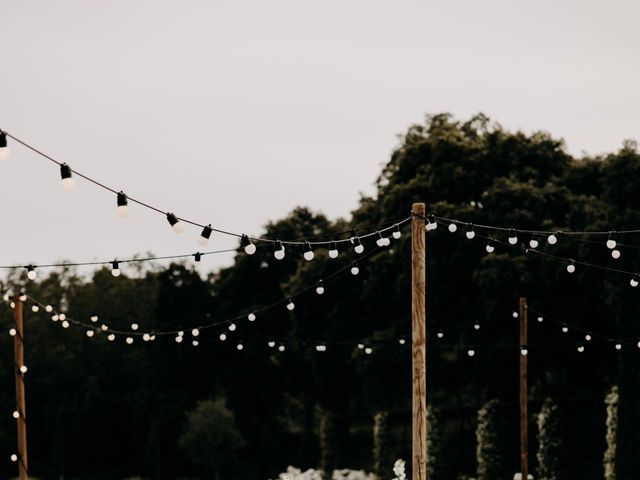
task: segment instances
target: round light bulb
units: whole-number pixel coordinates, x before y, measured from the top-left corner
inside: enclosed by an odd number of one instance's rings
[[[474,328],[475,330],[479,330],[481,328],[480,324],[476,323],[475,325],[474,323]]]
[[[584,351],[584,346],[579,346],[577,349],[577,350],[579,353],[583,353]]]
[[[467,354],[469,357],[473,357],[475,355],[475,351],[473,349],[469,349],[467,352]]]
[[[392,237],[397,240],[401,238],[401,232],[399,230],[395,230],[394,232],[393,230]]]
[[[12,415],[14,419],[16,419],[20,418],[20,415],[18,411],[14,411]]]
[[[202,236],[199,236],[197,240],[198,245],[202,246],[206,246],[209,242],[209,238],[206,238]]]
[[[121,273],[120,269],[118,268],[113,268],[111,272],[113,277],[119,277]]]
[[[571,264],[567,265],[566,269],[568,273],[574,273],[576,269],[575,265],[574,264]]]
[[[0,161],[7,160],[10,156],[11,152],[10,147],[6,146],[7,147],[1,147],[0,150]]]
[[[16,336],[17,332],[15,328],[11,328],[9,331],[10,336]]]
[[[531,239],[529,243],[529,244],[532,249],[536,249],[539,245],[539,243],[537,239]]]
[[[290,299],[287,305],[287,309],[290,311],[293,311],[295,307],[295,305]]]
[[[615,259],[619,259],[621,255],[621,252],[619,250],[615,249],[613,251],[612,249],[611,256]]]
[[[512,245],[515,245],[517,242],[518,241],[517,236],[510,236],[508,239],[508,243]]]
[[[587,341],[591,341],[592,337],[590,334],[586,334],[585,336],[585,340]]]
[[[364,251],[364,246],[362,244],[358,244],[354,247],[354,251],[358,254],[362,254]]]
[[[271,348],[275,347],[275,342],[271,341],[269,341],[268,344],[269,347]]]
[[[66,329],[69,328],[70,325],[68,321],[67,322],[66,320],[62,322],[62,327]]]
[[[134,340],[132,337],[127,337],[125,341],[126,341],[126,343],[130,345],[133,344]]]
[[[144,333],[142,339],[143,337],[143,341],[148,342],[150,339],[150,334],[146,333]]]
[[[177,343],[181,343],[183,340],[183,336],[179,335],[175,337],[175,342]]]
[[[106,324],[102,324],[101,326],[101,330],[103,331],[107,331],[108,330],[108,326]]]
[[[10,457],[11,461],[13,462],[17,462],[18,458],[19,457],[15,454],[12,454]]]
[[[456,232],[458,227],[457,226],[455,223],[450,223],[448,227],[449,232],[454,233]]]
[[[177,234],[180,234],[184,232],[185,230],[185,225],[182,221],[178,220],[172,227],[173,231]]]
[[[244,347],[243,348],[243,344],[237,344],[237,346],[236,347],[238,351],[242,351]]]
[[[27,373],[28,369],[26,365],[21,365],[19,371],[23,374]]]
[[[115,340],[116,336],[113,334],[109,334],[107,338],[108,338],[108,340],[112,342],[113,341]]]
[[[303,256],[306,261],[310,261],[313,260],[314,256],[314,252],[312,251],[306,251]]]
[[[323,294],[325,290],[323,286],[321,285],[320,285],[316,287],[316,293],[320,295],[322,295]]]
[[[633,277],[630,279],[630,283],[631,287],[637,287],[639,283],[637,278],[635,277]]]
[[[127,217],[129,215],[130,211],[129,206],[127,205],[120,205],[122,206],[117,206],[116,212],[118,217],[123,218]]]
[[[334,259],[337,258],[339,253],[337,249],[330,249],[328,253],[330,258]]]
[[[441,339],[444,337],[444,332],[440,331],[437,332],[437,336],[440,340]]]
[[[522,356],[527,356],[528,354],[528,350],[525,348],[521,348],[520,352]]]
[[[550,234],[547,238],[547,242],[551,245],[555,245],[556,244],[558,240],[556,235],[554,234]]]
[[[197,340],[192,340],[192,346],[197,347],[199,345],[199,341]]]
[[[365,351],[365,354],[370,355],[372,354],[373,350],[371,347],[366,347],[364,351]]]
[[[255,244],[251,243],[248,243],[244,248],[245,253],[249,255],[253,255],[256,251],[256,247]]]
[[[59,315],[59,319],[62,321],[66,320],[66,314],[64,313],[60,313]]]
[[[608,239],[606,243],[607,248],[612,249],[614,249],[617,245],[617,244],[616,240],[612,239]]]
[[[131,326],[131,330],[135,331],[138,330],[139,326],[137,323],[132,323]]]
[[[277,260],[281,260],[285,258],[285,253],[284,246],[282,249],[274,251],[274,256]]]
[[[35,280],[37,277],[37,272],[35,271],[36,270],[32,268],[28,270],[27,275],[28,279],[31,280]]]
[[[68,177],[70,178],[65,178],[61,180],[61,185],[64,191],[72,191],[75,187],[75,179],[72,177]]]
[[[568,327],[564,326],[563,328],[562,326],[562,332],[564,333],[568,333],[569,330]]]
[[[59,320],[59,316],[57,314],[53,314],[55,315],[52,315],[51,319],[53,320],[51,321],[57,322]]]
[[[354,275],[358,275],[360,270],[358,266],[352,266],[351,269],[351,274]]]
[[[196,328],[194,328],[191,333],[192,333],[192,336],[197,337],[199,334],[200,333],[198,329]]]
[[[475,232],[472,230],[470,230],[466,232],[466,238],[470,240],[474,238],[475,236]]]
[[[92,337],[94,336],[95,332],[92,330],[87,330],[86,333],[87,337],[91,338]]]
[[[538,316],[537,319],[538,322],[541,323],[542,323],[544,319],[543,318],[542,316]]]
[[[37,305],[33,305],[32,308],[32,310],[34,313],[39,311],[39,306]]]
[[[615,344],[615,349],[619,351],[620,350],[622,349],[622,345],[620,343],[616,343],[618,344]]]
[[[233,332],[234,331],[238,328],[237,327],[235,323],[230,323],[228,327],[229,331]]]
[[[249,321],[252,322],[256,320],[256,315],[254,313],[250,313],[247,318],[248,318]]]
[[[45,311],[49,313],[53,311],[53,307],[50,305],[46,305],[45,307]]]
[[[91,322],[96,323],[98,320],[98,316],[96,315],[94,315],[90,317]]]
[[[227,338],[226,334],[222,333],[219,337],[220,341],[225,341]]]
[[[285,351],[285,347],[284,345],[280,345],[278,348],[278,349],[280,352],[284,352]]]
[[[489,253],[493,253],[495,251],[495,247],[493,245],[489,244],[487,244],[485,248],[488,254]]]

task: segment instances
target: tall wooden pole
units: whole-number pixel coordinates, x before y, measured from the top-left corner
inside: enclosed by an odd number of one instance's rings
[[[522,479],[528,480],[528,396],[527,373],[527,368],[528,350],[521,350],[519,355],[520,361],[520,455]],[[528,341],[528,311],[526,298],[520,298],[519,304],[520,322],[520,341],[521,349],[527,349]]]
[[[425,244],[425,221],[426,207],[424,203],[414,203],[412,207],[413,218],[412,223],[412,324],[413,402],[413,442],[412,480],[426,480],[426,360],[425,355],[426,333],[425,321],[426,317],[425,294],[426,281]]]
[[[16,396],[16,406],[18,414],[17,422],[18,448],[19,480],[28,480],[28,461],[26,431],[26,407],[25,396],[24,373],[22,370],[24,366],[24,348],[23,325],[23,303],[16,297],[15,302],[14,315],[16,334],[14,338],[15,362]]]

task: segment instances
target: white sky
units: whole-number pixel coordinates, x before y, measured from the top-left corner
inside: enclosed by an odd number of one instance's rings
[[[480,110],[510,129],[545,130],[565,139],[571,153],[599,153],[617,149],[624,138],[640,138],[640,55],[640,2],[471,0],[376,1],[372,0],[172,1],[0,0],[0,126],[75,168],[164,209],[229,230],[258,233],[265,221],[282,217],[296,205],[305,205],[333,217],[347,215],[357,204],[360,192],[372,193],[372,184],[397,141],[397,135],[429,113],[449,111],[463,120]],[[57,167],[14,144],[12,160],[0,164],[0,264],[120,258],[149,250],[159,255],[195,252],[196,228],[178,237],[160,215],[136,207],[125,221],[115,216],[115,197],[79,179],[74,193],[62,192]],[[231,237],[215,237],[211,249],[235,246]],[[229,256],[205,260],[203,270],[229,262]]]

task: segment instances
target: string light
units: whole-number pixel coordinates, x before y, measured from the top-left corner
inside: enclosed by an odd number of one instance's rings
[[[238,351],[242,351],[244,347],[242,343],[238,343],[236,347]]]
[[[397,240],[401,238],[401,235],[400,226],[397,224],[394,225],[394,230],[392,233],[392,237]]]
[[[542,316],[538,316],[537,319],[538,322],[541,323],[545,320],[544,319]]]
[[[178,334],[175,338],[175,342],[177,343],[181,343],[183,340],[183,336],[179,335]]]
[[[210,224],[206,226],[205,226],[202,231],[200,236],[198,239],[198,244],[202,246],[206,246],[208,244],[212,231],[211,225]]]
[[[250,238],[245,234],[244,233],[241,237],[241,244],[243,245],[245,253],[249,255],[253,255],[256,251],[256,247],[252,242]]]
[[[184,232],[185,228],[185,227],[184,223],[179,220],[176,216],[175,214],[169,212],[166,215],[167,220],[173,230],[176,234],[180,234]]]
[[[316,288],[316,292],[318,295],[322,295],[325,291],[325,289],[322,280],[319,280],[317,285]]]
[[[49,313],[53,311],[53,307],[50,305],[46,305],[45,307],[45,311]]]
[[[108,337],[107,337],[110,342],[113,342],[116,338],[117,337],[113,334],[109,334]]]
[[[467,355],[470,357],[474,357],[475,355],[475,350],[471,349],[468,349],[467,351]]]
[[[234,323],[230,323],[228,327],[228,330],[232,332],[234,332],[237,328],[236,324]]]
[[[20,373],[25,374],[27,373],[28,369],[26,365],[21,365],[19,369]]]
[[[518,318],[519,316],[518,312],[514,311],[512,313],[512,317],[514,318]]]
[[[583,353],[585,349],[585,347],[581,345],[577,347],[577,351],[580,353]]]
[[[586,335],[585,333],[585,340],[588,342],[592,340],[592,338],[591,334],[587,333]]]
[[[427,217],[427,222],[425,226],[425,230],[430,231],[436,230],[438,226],[437,222],[432,215],[431,215]]]
[[[516,232],[514,229],[510,229],[508,240],[508,243],[512,245],[514,245],[518,242],[518,238],[517,237]]]
[[[27,269],[27,278],[30,280],[35,280],[37,277],[37,273],[34,266],[32,265],[30,265],[26,267]]]
[[[93,337],[95,333],[94,330],[87,330],[86,333],[87,337],[91,338],[92,337]]]
[[[367,347],[364,349],[365,353],[365,354],[370,355],[373,353],[373,349],[371,347]]]
[[[39,306],[34,304],[31,309],[32,309],[33,312],[36,313],[38,312],[40,308]]]
[[[354,251],[358,254],[362,254],[364,251],[364,247],[359,237],[357,236],[356,235],[353,239],[354,247]]]
[[[225,341],[227,338],[227,337],[225,333],[221,333],[219,336],[219,340],[221,341]]]
[[[547,241],[550,245],[554,245],[557,244],[558,239],[557,232],[556,234],[552,233],[547,237]]]
[[[274,251],[273,255],[277,260],[281,260],[285,258],[285,250],[284,246],[280,240],[276,239],[274,243]]]
[[[142,340],[146,342],[150,341],[150,337],[151,337],[149,333],[144,333],[142,337],[144,339]]]
[[[10,336],[14,337],[15,335],[16,337],[17,332],[15,328],[11,328],[9,331]]]
[[[268,345],[270,348],[274,348],[276,344],[274,341],[270,341],[269,340]]]
[[[615,349],[619,351],[622,349],[622,344],[618,343],[615,344]]]
[[[479,323],[474,323],[473,327],[476,331],[479,330],[480,330],[481,326]]]
[[[70,324],[69,322],[65,320],[65,321],[62,322],[62,327],[66,329],[69,328]]]
[[[472,223],[468,223],[467,226],[466,238],[470,240],[474,238],[475,237],[475,233],[471,224]]]
[[[20,414],[17,410],[15,411],[14,411],[12,415],[14,419],[18,419],[20,418]]]
[[[611,254],[612,258],[617,259],[619,259],[621,255],[621,254],[620,250],[616,249],[613,249],[611,252]]]
[[[487,253],[492,253],[495,251],[495,247],[493,245],[491,241],[489,241],[486,246],[485,248]]]
[[[284,345],[282,344],[280,345],[279,345],[278,349],[280,352],[284,352],[286,349]]]
[[[562,332],[566,334],[567,332],[568,334],[569,329],[565,324],[562,328]]]
[[[118,217],[123,218],[127,217],[130,212],[128,204],[128,200],[126,194],[121,190],[117,195],[117,205],[116,212]]]
[[[199,336],[199,332],[200,333],[198,329],[197,328],[193,328],[191,333],[193,337],[195,337]]]
[[[119,277],[121,273],[120,269],[119,268],[119,264],[117,260],[114,260],[112,263],[112,270],[111,272],[113,277]]]
[[[197,347],[199,345],[199,341],[197,340],[192,340],[192,346]]]
[[[525,347],[521,347],[520,352],[521,355],[523,356],[527,356],[528,354],[528,349]]]
[[[402,338],[400,339],[399,340],[399,344],[401,345],[405,345],[406,341],[406,340]]]
[[[358,265],[357,262],[353,264],[350,270],[351,274],[354,275],[354,276],[359,274],[360,270]]]
[[[10,148],[7,143],[6,133],[1,131],[0,132],[0,160],[7,160],[10,156]]]
[[[133,337],[126,337],[126,340],[125,340],[128,345],[130,345],[134,343],[134,341]]]
[[[24,292],[20,292],[19,296],[19,300],[22,302],[25,302],[27,300],[27,296]]]
[[[330,243],[328,254],[330,258],[334,259],[338,257],[339,251],[338,253],[336,242],[332,240]]]
[[[66,314],[64,313],[60,313],[59,315],[59,319],[62,321],[66,320]]]
[[[387,245],[387,239],[385,239],[379,231],[376,231],[376,233],[378,237],[376,240],[376,245],[379,247],[383,247]]]
[[[317,344],[315,348],[317,352],[326,352],[327,348],[326,345],[322,344],[319,344],[318,346]]]
[[[572,273],[574,273],[576,269],[575,264],[575,263],[572,259],[571,262],[566,268],[567,272],[571,274]]]
[[[538,240],[534,237],[529,241],[529,244],[532,249],[536,249],[539,245],[539,244]]]
[[[437,333],[437,338],[442,339],[444,336],[444,332],[441,330],[440,329]]]
[[[60,166],[61,181],[61,185],[64,191],[72,191],[75,187],[75,180],[72,176],[72,172],[70,168],[66,163],[62,163]]]
[[[293,311],[295,307],[295,305],[292,300],[291,298],[288,299],[287,308],[289,311]]]
[[[139,329],[139,325],[136,323],[132,323],[130,327],[131,327],[131,330],[136,331]]]
[[[311,244],[307,241],[306,240],[304,247],[304,251],[305,249],[303,256],[306,261],[312,261],[314,257],[314,253],[311,247]]]
[[[452,223],[449,224],[448,229],[450,233],[455,233],[457,230],[458,229],[457,224],[452,222]]]
[[[249,314],[247,318],[248,318],[248,321],[252,322],[256,320],[256,316],[253,312]]]
[[[103,331],[107,331],[109,327],[106,324],[102,324],[101,326],[101,330]]]
[[[13,462],[17,462],[18,458],[19,457],[15,454],[12,454],[10,457],[11,461]]]
[[[606,241],[606,245],[608,249],[612,250],[616,248],[617,244],[616,238],[616,235],[614,231],[613,231],[609,233],[608,240]]]
[[[635,288],[636,287],[639,285],[639,280],[637,275],[634,275],[630,280],[630,286]]]
[[[52,321],[56,322],[60,319],[59,318],[58,314],[54,314],[53,316],[52,314],[52,318],[51,316]]]

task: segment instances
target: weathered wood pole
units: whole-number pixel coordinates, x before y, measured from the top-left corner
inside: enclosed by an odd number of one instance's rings
[[[413,423],[412,427],[413,437],[412,480],[426,480],[426,360],[425,356],[426,334],[425,321],[426,317],[425,294],[426,283],[425,240],[425,221],[426,207],[424,203],[414,203],[412,207],[413,216],[412,221],[412,357],[413,371],[412,378],[413,388],[412,415]]]
[[[16,333],[14,337],[15,365],[16,393],[16,407],[18,415],[17,421],[18,451],[19,480],[28,480],[28,461],[27,448],[26,425],[26,409],[25,392],[24,375],[27,371],[23,371],[25,365],[24,360],[23,313],[23,302],[18,298],[15,299],[14,317]]]
[[[520,342],[521,350],[519,355],[520,361],[520,455],[522,479],[528,480],[528,395],[527,372],[528,348],[528,315],[527,302],[526,298],[520,298],[519,304],[520,324]]]

